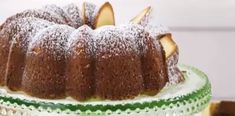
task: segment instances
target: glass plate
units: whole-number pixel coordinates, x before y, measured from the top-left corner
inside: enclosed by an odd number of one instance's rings
[[[179,65],[180,70],[184,72],[185,77],[185,81],[179,84],[171,86],[165,87],[160,93],[155,96],[146,96],[142,95],[137,97],[134,99],[114,101],[106,100],[92,100],[84,102],[79,102],[70,98],[55,100],[50,100],[42,99],[31,97],[26,95],[21,92],[11,92],[4,88],[0,88],[0,115],[5,115],[32,116],[52,116],[61,115],[65,116],[82,115],[86,116],[88,115],[93,116],[114,115],[131,115],[135,116],[140,115],[156,115],[163,116],[167,115],[171,116],[176,115],[191,115],[199,112],[205,108],[208,104],[211,98],[211,85],[206,75],[201,71],[191,66],[183,65]]]

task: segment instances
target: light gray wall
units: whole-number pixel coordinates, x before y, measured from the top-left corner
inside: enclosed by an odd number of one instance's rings
[[[201,69],[207,73],[212,83],[213,89],[213,98],[235,98],[235,83],[235,67],[234,69],[235,61],[235,1],[233,0],[127,0],[111,0],[111,3],[113,3],[118,23],[125,22],[133,17],[137,13],[142,10],[146,6],[151,5],[154,9],[154,22],[159,23],[163,23],[171,28],[175,39],[180,47],[180,61],[186,64],[190,64],[197,67]],[[5,18],[15,13],[23,10],[29,8],[39,8],[43,5],[50,3],[55,3],[59,5],[64,5],[71,2],[82,3],[82,1],[76,0],[0,0],[0,22],[3,22]],[[93,1],[100,4],[107,0],[87,0],[89,1]]]

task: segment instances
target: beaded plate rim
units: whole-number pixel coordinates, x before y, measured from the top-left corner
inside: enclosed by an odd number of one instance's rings
[[[1,93],[0,94],[0,104],[6,103],[15,104],[19,106],[25,106],[28,108],[32,107],[32,106],[37,109],[41,109],[48,110],[46,109],[56,110],[67,111],[65,110],[75,111],[79,110],[82,112],[89,111],[94,112],[98,111],[105,112],[109,110],[110,111],[114,112],[118,110],[124,111],[129,110],[133,111],[134,110],[138,109],[142,110],[146,108],[152,109],[156,107],[160,107],[164,106],[175,105],[180,102],[181,103],[185,103],[185,101],[195,100],[199,98],[200,99],[206,98],[205,105],[208,104],[211,98],[211,85],[208,78],[206,74],[198,69],[192,66],[181,64],[180,63],[179,68],[184,68],[192,71],[198,75],[203,79],[205,80],[205,84],[200,88],[188,94],[171,98],[167,99],[163,99],[152,101],[146,101],[142,103],[134,102],[136,103],[116,104],[113,105],[109,104],[105,104],[101,105],[101,104],[96,105],[88,104],[84,105],[80,104],[67,104],[48,102],[41,101],[22,99],[18,98],[14,98],[10,96],[6,96]],[[198,108],[198,110],[202,109],[203,108]]]

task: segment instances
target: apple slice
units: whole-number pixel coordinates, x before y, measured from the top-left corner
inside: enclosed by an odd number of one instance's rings
[[[94,28],[94,15],[95,17],[97,12],[96,11],[97,6],[95,4],[87,2],[85,2],[83,3],[82,12],[84,23],[93,28]]]
[[[162,45],[164,50],[165,50],[165,54],[166,58],[168,58],[172,55],[177,51],[177,46],[175,42],[173,40],[171,36],[171,34],[165,34],[167,35],[163,35],[160,39],[160,41]]]
[[[115,21],[113,9],[110,3],[108,2],[107,2],[103,4],[99,10],[95,18],[94,27],[96,28],[106,25],[115,25]]]
[[[145,25],[148,21],[150,14],[152,10],[152,9],[150,6],[148,7],[143,10],[136,16],[130,21],[135,24]]]

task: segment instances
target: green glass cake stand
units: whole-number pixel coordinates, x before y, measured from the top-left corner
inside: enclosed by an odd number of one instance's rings
[[[209,81],[207,77],[204,73],[197,69],[193,67],[184,65],[179,65],[180,69],[184,72],[185,78],[185,82],[172,86],[165,87],[158,95],[154,96],[139,96],[134,99],[117,101],[112,101],[106,100],[102,101],[96,100],[92,100],[84,102],[79,102],[70,98],[65,99],[61,100],[47,100],[31,97],[21,93],[17,93],[11,92],[4,88],[0,88],[0,115],[13,116],[54,116],[58,115],[67,116],[79,115],[86,116],[92,116],[115,115],[128,115],[137,116],[141,115],[146,116],[156,115],[161,116],[179,116],[192,115],[199,112],[205,108],[208,104],[211,98],[211,86]]]

